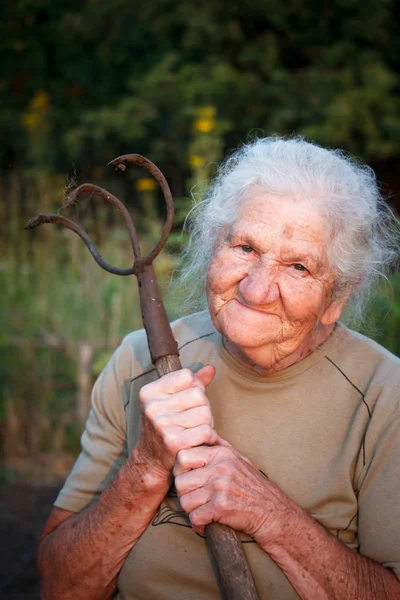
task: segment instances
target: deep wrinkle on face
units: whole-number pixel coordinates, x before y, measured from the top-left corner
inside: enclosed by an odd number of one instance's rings
[[[260,372],[273,372],[300,360],[310,352],[330,334],[344,304],[332,300],[334,275],[329,263],[326,249],[330,241],[330,229],[325,219],[310,201],[279,197],[263,192],[255,192],[243,202],[238,219],[221,236],[209,267],[207,281],[207,295],[211,317],[217,329],[223,334],[228,351],[243,362]]]

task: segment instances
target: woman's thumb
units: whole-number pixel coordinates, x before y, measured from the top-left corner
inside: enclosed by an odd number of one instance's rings
[[[211,383],[215,375],[216,371],[215,367],[211,365],[205,365],[207,366],[203,367],[195,374],[198,379],[200,379],[201,383],[206,387]]]

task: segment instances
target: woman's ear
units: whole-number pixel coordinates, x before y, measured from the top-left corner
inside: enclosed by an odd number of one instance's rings
[[[320,323],[325,326],[331,326],[339,320],[345,306],[353,290],[350,290],[345,296],[331,302],[331,303],[325,310],[320,319]]]

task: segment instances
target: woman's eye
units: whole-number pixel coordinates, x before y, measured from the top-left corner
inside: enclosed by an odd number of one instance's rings
[[[301,271],[302,272],[307,271],[306,266],[305,268],[302,264],[298,263],[295,263],[293,266],[295,270]]]
[[[251,246],[247,245],[241,245],[241,248],[244,253],[248,253],[249,254],[253,252],[253,248]]]

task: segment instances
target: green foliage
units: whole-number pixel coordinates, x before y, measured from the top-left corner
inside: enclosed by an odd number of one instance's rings
[[[368,335],[395,354],[400,357],[400,275],[393,276],[383,283],[380,289],[374,296],[372,300],[371,305],[365,320],[365,324],[362,330]]]
[[[3,67],[0,82],[0,134],[3,164],[46,165],[54,169],[75,163],[88,173],[95,161],[100,163],[126,151],[137,151],[148,155],[166,171],[178,193],[181,182],[175,170],[188,171],[188,149],[193,137],[193,120],[199,107],[212,105],[217,111],[216,127],[224,151],[237,145],[251,133],[302,133],[325,145],[342,147],[371,161],[385,160],[398,155],[400,142],[399,83],[399,42],[398,11],[394,1],[336,0],[330,3],[268,0],[227,2],[216,0],[201,3],[193,1],[155,0],[144,4],[133,0],[62,2],[22,0],[3,2],[0,29],[0,57]]]

